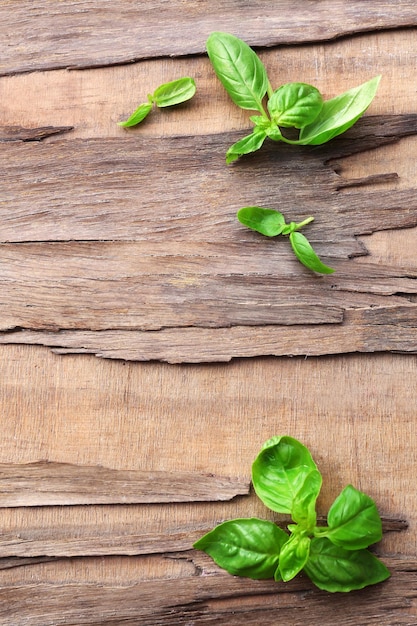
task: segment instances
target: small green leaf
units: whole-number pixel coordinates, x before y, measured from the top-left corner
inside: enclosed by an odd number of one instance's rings
[[[304,83],[289,83],[282,86],[274,92],[268,102],[268,109],[274,122],[279,126],[286,127],[294,127],[299,129],[313,122],[318,116],[323,105],[323,100],[319,90],[312,86]]]
[[[254,131],[249,135],[243,138],[231,146],[226,153],[226,163],[229,164],[233,162],[243,155],[257,151],[262,145],[267,135],[265,131],[260,128],[255,127]]]
[[[307,448],[297,440],[287,436],[273,438],[265,443],[261,451],[255,460],[252,467],[252,480],[255,491],[264,504],[272,510],[277,512],[291,514],[296,496],[303,485],[308,474],[313,470],[318,469]]]
[[[284,216],[278,211],[271,209],[254,206],[252,207],[245,207],[239,210],[237,214],[238,220],[244,225],[266,236],[271,237],[281,234],[285,224]]]
[[[243,41],[231,34],[220,32],[213,32],[209,37],[206,44],[208,55],[217,76],[235,104],[244,109],[255,110],[264,113],[262,102],[268,87],[268,78],[263,64],[254,51]]]
[[[312,470],[305,478],[304,482],[294,498],[291,514],[294,521],[302,527],[311,532],[313,531],[316,524],[317,519],[315,506],[318,495],[319,495],[322,483],[322,476],[318,470]]]
[[[126,120],[118,123],[119,126],[126,127],[130,127],[134,126],[138,124],[145,119],[150,112],[152,108],[152,103],[145,103],[140,105],[136,111]]]
[[[313,122],[301,129],[298,142],[300,144],[319,145],[324,143],[339,135],[349,129],[364,113],[371,103],[376,93],[381,77],[377,76],[371,80],[332,99],[324,102],[323,106],[319,114]]]
[[[352,485],[348,485],[340,494],[336,499],[329,510],[327,519],[328,523],[328,529],[325,529],[321,536],[326,536],[333,543],[350,550],[356,550],[365,548],[381,540],[382,536],[382,523],[375,502],[367,495],[355,489]]]
[[[304,567],[309,557],[311,539],[302,532],[295,532],[282,547],[279,558],[279,572],[283,581],[286,582],[294,578]]]
[[[189,77],[185,77],[163,84],[156,89],[153,94],[153,99],[157,106],[161,108],[176,105],[182,103],[192,98],[196,91],[195,81]]]
[[[274,523],[253,518],[246,518],[224,522],[205,535],[194,544],[194,548],[205,552],[212,557],[216,564],[230,573],[236,575],[257,579],[273,578],[278,565],[279,555],[282,546],[288,539],[288,535]]]
[[[335,545],[326,538],[312,538],[310,548],[310,556],[304,567],[305,572],[316,586],[323,590],[331,592],[347,592],[358,589],[384,581],[390,576],[390,572],[380,560],[367,550],[349,550]]]
[[[308,268],[318,273],[327,274],[331,274],[335,270],[327,266],[320,260],[306,237],[300,232],[295,231],[290,233],[290,241],[294,252],[299,261]]]

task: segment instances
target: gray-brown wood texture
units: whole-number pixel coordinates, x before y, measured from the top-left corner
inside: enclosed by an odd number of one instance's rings
[[[285,624],[414,626],[417,622],[416,475],[417,318],[415,245],[417,229],[417,123],[415,99],[417,12],[414,2],[175,2],[2,2],[0,7],[1,181],[0,216],[0,412],[3,421],[0,451],[0,622],[6,626],[107,625]],[[226,518],[258,516],[285,526],[286,520],[265,509],[249,487],[251,462],[266,438],[287,433],[308,444],[324,476],[317,512],[322,519],[339,490],[349,482],[374,497],[383,519],[384,539],[374,548],[393,574],[386,583],[348,595],[321,593],[303,576],[286,585],[231,577],[191,545],[199,536]],[[228,168],[223,160],[227,146],[248,130],[248,115],[233,105],[217,80],[204,53],[205,39],[211,30],[233,31],[258,49],[274,85],[297,79],[317,85],[327,98],[382,73],[380,89],[366,116],[346,135],[321,148],[300,150],[274,144]],[[280,209],[288,219],[316,218],[306,232],[320,255],[337,269],[332,276],[316,277],[297,263],[285,241],[270,241],[246,230],[234,219],[237,208],[258,203]],[[158,84],[183,75],[195,76],[198,92],[191,102],[171,111],[155,111],[139,128],[126,131],[117,126]]]

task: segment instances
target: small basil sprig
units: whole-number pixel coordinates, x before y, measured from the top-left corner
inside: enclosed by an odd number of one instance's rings
[[[296,82],[283,85],[274,91],[269,81],[265,67],[255,52],[243,41],[229,33],[215,32],[209,36],[206,44],[207,52],[216,74],[235,104],[242,108],[257,111],[257,115],[250,117],[255,126],[253,132],[231,146],[226,155],[226,162],[231,163],[243,155],[258,150],[266,138],[295,145],[317,145],[325,143],[348,129],[362,116],[374,98],[381,76],[377,76],[366,82],[330,100],[324,101],[318,89],[308,84]],[[298,139],[289,139],[282,133],[281,128],[292,128],[299,129]],[[264,102],[266,95],[268,101],[265,109]]]
[[[240,222],[251,229],[269,237],[280,235],[288,236],[293,250],[296,256],[301,263],[308,268],[318,273],[325,274],[334,273],[333,269],[325,265],[318,257],[308,240],[302,233],[298,232],[301,228],[313,221],[313,217],[308,218],[299,223],[292,222],[286,225],[284,216],[278,211],[271,209],[253,206],[243,208],[238,211],[237,217]]]
[[[148,102],[141,104],[129,118],[124,121],[118,122],[118,125],[125,127],[131,127],[136,125],[143,121],[150,112],[154,104],[160,108],[172,106],[182,103],[192,98],[196,91],[195,81],[189,77],[185,77],[160,85],[153,93],[148,95]]]
[[[289,534],[272,522],[253,518],[241,518],[224,522],[205,535],[195,543],[193,547],[209,554],[218,565],[232,574],[257,579],[273,578],[277,581],[289,581],[302,571],[321,589],[332,592],[347,592],[385,581],[391,574],[382,562],[366,548],[382,538],[382,524],[374,500],[349,484],[335,500],[328,513],[327,526],[317,526],[316,503],[322,484],[322,477],[308,449],[296,439],[286,436],[272,438],[265,443],[252,466],[252,481],[256,493],[265,505],[274,511],[290,515],[295,523],[287,525]]]

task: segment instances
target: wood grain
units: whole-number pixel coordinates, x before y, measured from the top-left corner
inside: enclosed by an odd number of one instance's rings
[[[0,568],[17,567],[36,564],[39,558],[48,557],[52,559],[59,558],[122,556],[151,555],[188,551],[196,541],[221,521],[211,525],[202,519],[198,524],[184,521],[182,527],[178,524],[168,524],[158,532],[143,532],[135,522],[119,524],[113,523],[111,533],[103,524],[102,528],[83,526],[75,529],[67,525],[46,528],[33,526],[27,521],[25,528],[14,534],[3,533],[0,539]],[[407,530],[408,524],[405,520],[381,515],[384,533],[391,532],[399,532]],[[285,530],[289,519],[277,523]],[[325,523],[323,516],[319,521]],[[15,564],[10,560],[15,558]]]
[[[342,624],[364,623],[379,626],[383,624],[412,625],[417,596],[417,564],[415,559],[403,560],[393,557],[383,559],[392,572],[392,577],[384,583],[354,594],[354,604],[351,594],[330,594],[317,590],[308,579],[301,577],[283,585],[272,581],[254,581],[232,576],[214,567],[198,554],[185,557],[194,564],[194,570],[189,575],[174,579],[165,578],[143,581],[125,586],[105,585],[27,583],[18,587],[3,587],[0,591],[0,617],[4,626],[21,626],[28,620],[35,626],[55,626],[60,623],[75,625],[95,626],[127,624],[146,626],[190,624],[215,624],[222,623],[239,626],[243,623],[255,626],[259,623],[275,626],[278,614],[282,622],[301,626],[306,623],[317,625],[338,622]]]
[[[155,141],[145,136],[139,145],[135,137],[43,143],[5,143],[5,176],[15,182],[5,193],[0,231],[2,271],[0,306],[3,332],[0,341],[7,343],[25,341],[120,358],[201,361],[265,354],[316,354],[344,352],[347,321],[365,326],[368,332],[359,343],[349,342],[353,350],[414,350],[414,346],[416,270],[408,266],[391,268],[371,261],[357,265],[346,259],[367,253],[354,237],[380,229],[416,226],[415,188],[378,190],[375,183],[392,179],[390,173],[343,180],[331,165],[336,159],[394,142],[417,131],[416,116],[367,117],[343,137],[326,146],[307,151],[272,145],[231,168],[224,167],[224,149],[237,135],[207,135],[197,147],[191,137],[165,138]],[[239,226],[234,212],[255,194],[260,205],[278,205],[289,220],[314,215],[318,227],[310,226],[308,235],[317,252],[337,270],[334,276],[318,278],[298,264],[287,243],[268,240]],[[309,334],[291,331],[280,334],[280,351],[274,347],[274,326],[311,326],[324,325],[327,342],[319,341],[320,351],[307,338]],[[164,172],[163,213],[161,207],[159,170],[153,171],[147,164],[157,162]],[[235,333],[194,333],[193,328],[222,329],[232,327]],[[392,334],[378,337],[385,309]],[[379,306],[377,323],[373,311],[367,319],[367,308]],[[279,188],[274,190],[277,169],[280,173]],[[329,324],[343,327],[327,334]],[[293,203],[304,208],[294,215]],[[303,167],[303,186],[297,183]],[[220,337],[223,354],[215,343]],[[246,333],[246,327],[263,327]],[[291,337],[297,336],[303,352]],[[159,340],[154,331],[164,332]],[[271,339],[264,340],[272,327]]]
[[[303,0],[292,1],[280,0],[279,8],[264,0],[258,0],[243,5],[230,0],[207,3],[197,3],[192,0],[137,3],[132,0],[107,0],[98,6],[93,1],[74,2],[67,0],[58,4],[52,0],[43,0],[35,5],[29,0],[24,0],[17,3],[7,0],[1,5],[0,18],[5,35],[0,50],[0,73],[4,74],[70,67],[95,67],[112,64],[130,63],[144,58],[202,53],[205,49],[205,42],[211,31],[218,30],[232,32],[248,41],[249,45],[266,46],[327,40],[359,32],[417,25],[417,11],[413,0],[403,0],[399,5],[388,2],[363,3],[358,0],[347,3],[342,0],[326,0],[319,3]]]
[[[249,493],[249,483],[228,478],[195,472],[147,472],[114,470],[98,466],[86,467],[68,464],[45,462],[28,464],[0,464],[0,507],[92,504],[145,503],[226,500]]]
[[[2,484],[14,499],[19,498],[18,467],[41,468],[43,494],[29,494],[27,498],[93,497],[86,487],[93,467],[112,468],[107,476],[114,491],[121,475],[129,479],[125,491],[142,475],[237,477],[236,484],[247,484],[251,462],[266,438],[283,432],[302,440],[311,450],[325,479],[317,507],[321,517],[348,481],[372,496],[383,515],[385,536],[376,549],[393,573],[388,583],[346,596],[321,593],[302,577],[285,586],[230,577],[189,546],[196,536],[225,519],[248,516],[273,517],[252,493],[226,501],[54,506],[13,506],[0,509],[0,622],[8,626],[208,624],[290,624],[412,626],[417,622],[415,389],[417,381],[415,295],[416,188],[415,79],[416,3],[311,1],[269,3],[123,2],[7,2],[0,5],[4,37],[0,43],[2,117],[1,142],[0,301],[2,324],[0,360],[1,463],[10,470]],[[295,79],[314,84],[329,98],[380,73],[384,76],[371,110],[340,152],[309,154],[310,174],[305,189],[294,189],[290,163],[269,148],[227,170],[223,160],[227,144],[247,132],[247,115],[230,102],[203,53],[206,36],[211,29],[231,30],[257,47],[275,86]],[[339,269],[330,282],[312,276],[295,262],[285,247],[261,241],[243,228],[237,233],[234,212],[240,206],[262,202],[295,217],[313,210],[317,220],[307,231],[319,253]],[[127,132],[116,125],[153,88],[180,75],[195,76],[199,88],[192,102],[167,114],[157,112],[139,129]],[[170,365],[136,360],[229,360],[227,364]],[[300,354],[303,358],[233,358],[270,354]],[[271,295],[272,311],[259,298],[259,283]],[[48,466],[64,472],[60,483],[49,481]],[[316,183],[329,201],[326,213],[313,189]],[[378,120],[382,122],[367,137],[366,126]],[[325,356],[336,351],[368,353]],[[268,171],[267,189],[262,185],[263,170]]]

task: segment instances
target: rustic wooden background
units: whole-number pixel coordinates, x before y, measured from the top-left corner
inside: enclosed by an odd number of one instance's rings
[[[113,2],[32,2],[0,2],[1,183],[0,212],[0,396],[3,424],[0,452],[0,623],[6,626],[107,625],[276,624],[415,625],[417,621],[416,473],[417,279],[417,104],[417,9],[414,2],[250,2]],[[303,577],[285,585],[230,577],[190,546],[197,537],[223,519],[251,515],[280,520],[263,508],[250,490],[250,465],[263,442],[274,434],[290,434],[309,446],[325,478],[319,509],[323,515],[338,491],[349,482],[376,498],[386,532],[376,551],[393,572],[388,582],[347,596],[321,593]],[[248,115],[229,102],[204,53],[205,40],[212,29],[233,32],[257,48],[275,86],[294,79],[315,84],[328,98],[379,73],[383,76],[376,98],[365,117],[347,135],[322,148],[299,151],[273,144],[229,168],[223,163],[227,146],[248,129]],[[337,269],[333,276],[315,277],[294,260],[288,248],[244,230],[234,219],[238,207],[251,204],[272,205],[291,219],[316,216],[307,233],[323,259]],[[127,131],[117,126],[158,84],[185,75],[194,76],[198,90],[194,100],[171,111],[155,111],[141,127]]]

